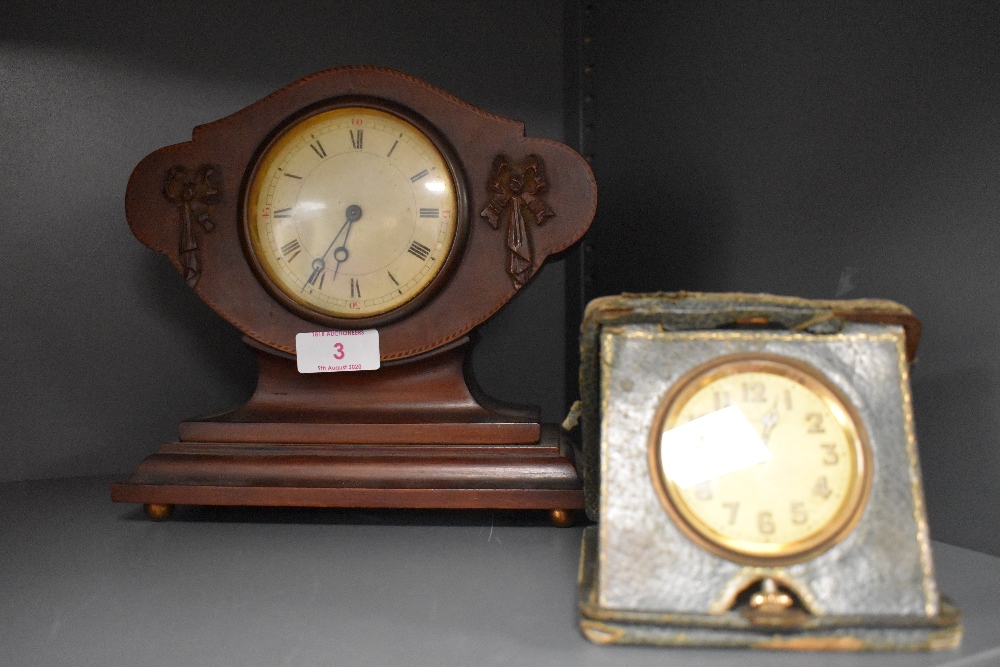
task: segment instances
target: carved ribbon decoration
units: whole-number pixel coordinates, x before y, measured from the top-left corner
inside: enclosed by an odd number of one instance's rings
[[[198,240],[194,224],[195,220],[209,233],[214,227],[212,216],[214,205],[219,202],[221,189],[217,168],[210,165],[203,165],[194,173],[181,166],[173,166],[166,174],[163,195],[180,210],[181,220],[178,257],[182,267],[185,281],[192,288],[197,284],[201,271],[198,249]]]
[[[487,219],[494,229],[498,229],[502,221],[507,225],[507,246],[509,250],[507,272],[510,276],[516,289],[520,289],[533,274],[533,258],[529,222],[539,225],[555,214],[543,199],[547,186],[542,158],[532,153],[521,163],[513,163],[504,155],[498,155],[495,159],[487,187],[492,197],[480,215]]]

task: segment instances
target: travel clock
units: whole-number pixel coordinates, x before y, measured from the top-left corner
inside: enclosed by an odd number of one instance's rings
[[[822,301],[763,295],[678,293],[606,297],[592,302],[585,313],[582,344],[583,431],[588,512],[600,525],[586,529],[582,551],[579,607],[581,630],[594,642],[812,650],[928,649],[956,646],[961,637],[960,613],[938,593],[921,485],[909,376],[921,326],[907,308],[886,300]]]

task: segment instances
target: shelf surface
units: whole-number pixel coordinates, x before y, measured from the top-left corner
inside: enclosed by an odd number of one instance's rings
[[[550,528],[543,514],[491,511],[413,511],[181,507],[168,522],[151,523],[137,506],[111,503],[108,478],[78,478],[0,484],[0,664],[24,666],[149,666],[470,665],[734,665],[930,666],[968,667],[1000,664],[1000,558],[937,542],[933,543],[939,585],[964,613],[965,638],[960,649],[926,653],[819,654],[595,646],[581,637],[576,619],[576,581],[582,528]]]

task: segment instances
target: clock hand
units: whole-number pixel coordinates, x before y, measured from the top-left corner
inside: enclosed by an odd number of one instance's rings
[[[312,263],[312,268],[313,270],[309,278],[300,291],[304,292],[306,287],[314,285],[325,269],[325,260],[322,258],[315,258]]]
[[[312,264],[313,272],[301,291],[308,285],[313,285],[326,268],[325,258],[333,249],[337,262],[333,278],[335,280],[340,264],[348,258],[349,254],[346,247],[346,242],[353,224],[362,216],[362,209],[356,205],[349,205],[345,211],[345,221],[321,257],[313,260]],[[341,245],[334,250],[334,246],[346,229],[346,233]]]
[[[346,220],[320,259],[325,259],[325,258],[346,228],[349,235],[350,225],[361,217],[362,211],[360,207],[356,205],[351,205],[346,208],[345,214]],[[343,244],[336,250],[346,249]],[[346,245],[346,236],[344,242]]]
[[[332,280],[335,280],[338,274],[341,263],[349,257],[349,253],[346,247],[346,244],[354,222],[361,218],[362,212],[361,208],[356,205],[351,205],[345,210],[346,220],[345,225],[347,228],[341,245],[334,250],[334,258],[337,262]],[[335,237],[334,242],[337,242]]]
[[[767,443],[772,432],[778,423],[779,419],[778,408],[778,402],[776,398],[774,406],[763,416],[761,421],[763,428],[761,436],[763,441]]]

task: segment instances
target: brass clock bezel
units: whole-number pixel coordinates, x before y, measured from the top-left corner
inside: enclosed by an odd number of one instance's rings
[[[408,108],[385,99],[367,96],[341,96],[312,105],[294,114],[278,125],[256,150],[241,184],[238,219],[240,225],[239,234],[244,254],[253,273],[267,292],[287,309],[301,318],[335,329],[357,329],[378,327],[403,318],[416,311],[433,298],[448,281],[459,263],[469,234],[468,189],[466,176],[456,153],[442,133],[425,118]],[[445,162],[455,189],[456,207],[454,236],[446,257],[433,279],[413,298],[391,310],[371,316],[339,317],[316,311],[310,304],[285,291],[272,276],[255,251],[250,216],[251,206],[249,200],[254,181],[271,148],[298,125],[321,113],[344,108],[370,109],[390,114],[411,125],[428,138]]]
[[[648,462],[653,485],[661,504],[678,528],[697,545],[718,556],[739,563],[758,566],[780,566],[806,561],[833,547],[851,532],[863,514],[872,486],[872,453],[867,432],[857,410],[848,398],[817,369],[799,360],[783,356],[760,353],[741,353],[722,356],[697,366],[683,375],[665,394],[655,414],[648,444]],[[662,434],[674,426],[682,408],[696,392],[723,377],[744,372],[761,372],[782,376],[802,385],[820,398],[830,411],[843,431],[854,453],[855,468],[851,486],[837,511],[825,525],[810,535],[788,542],[760,543],[737,539],[719,533],[703,523],[681,498],[678,487],[665,476],[662,466],[660,443]]]

